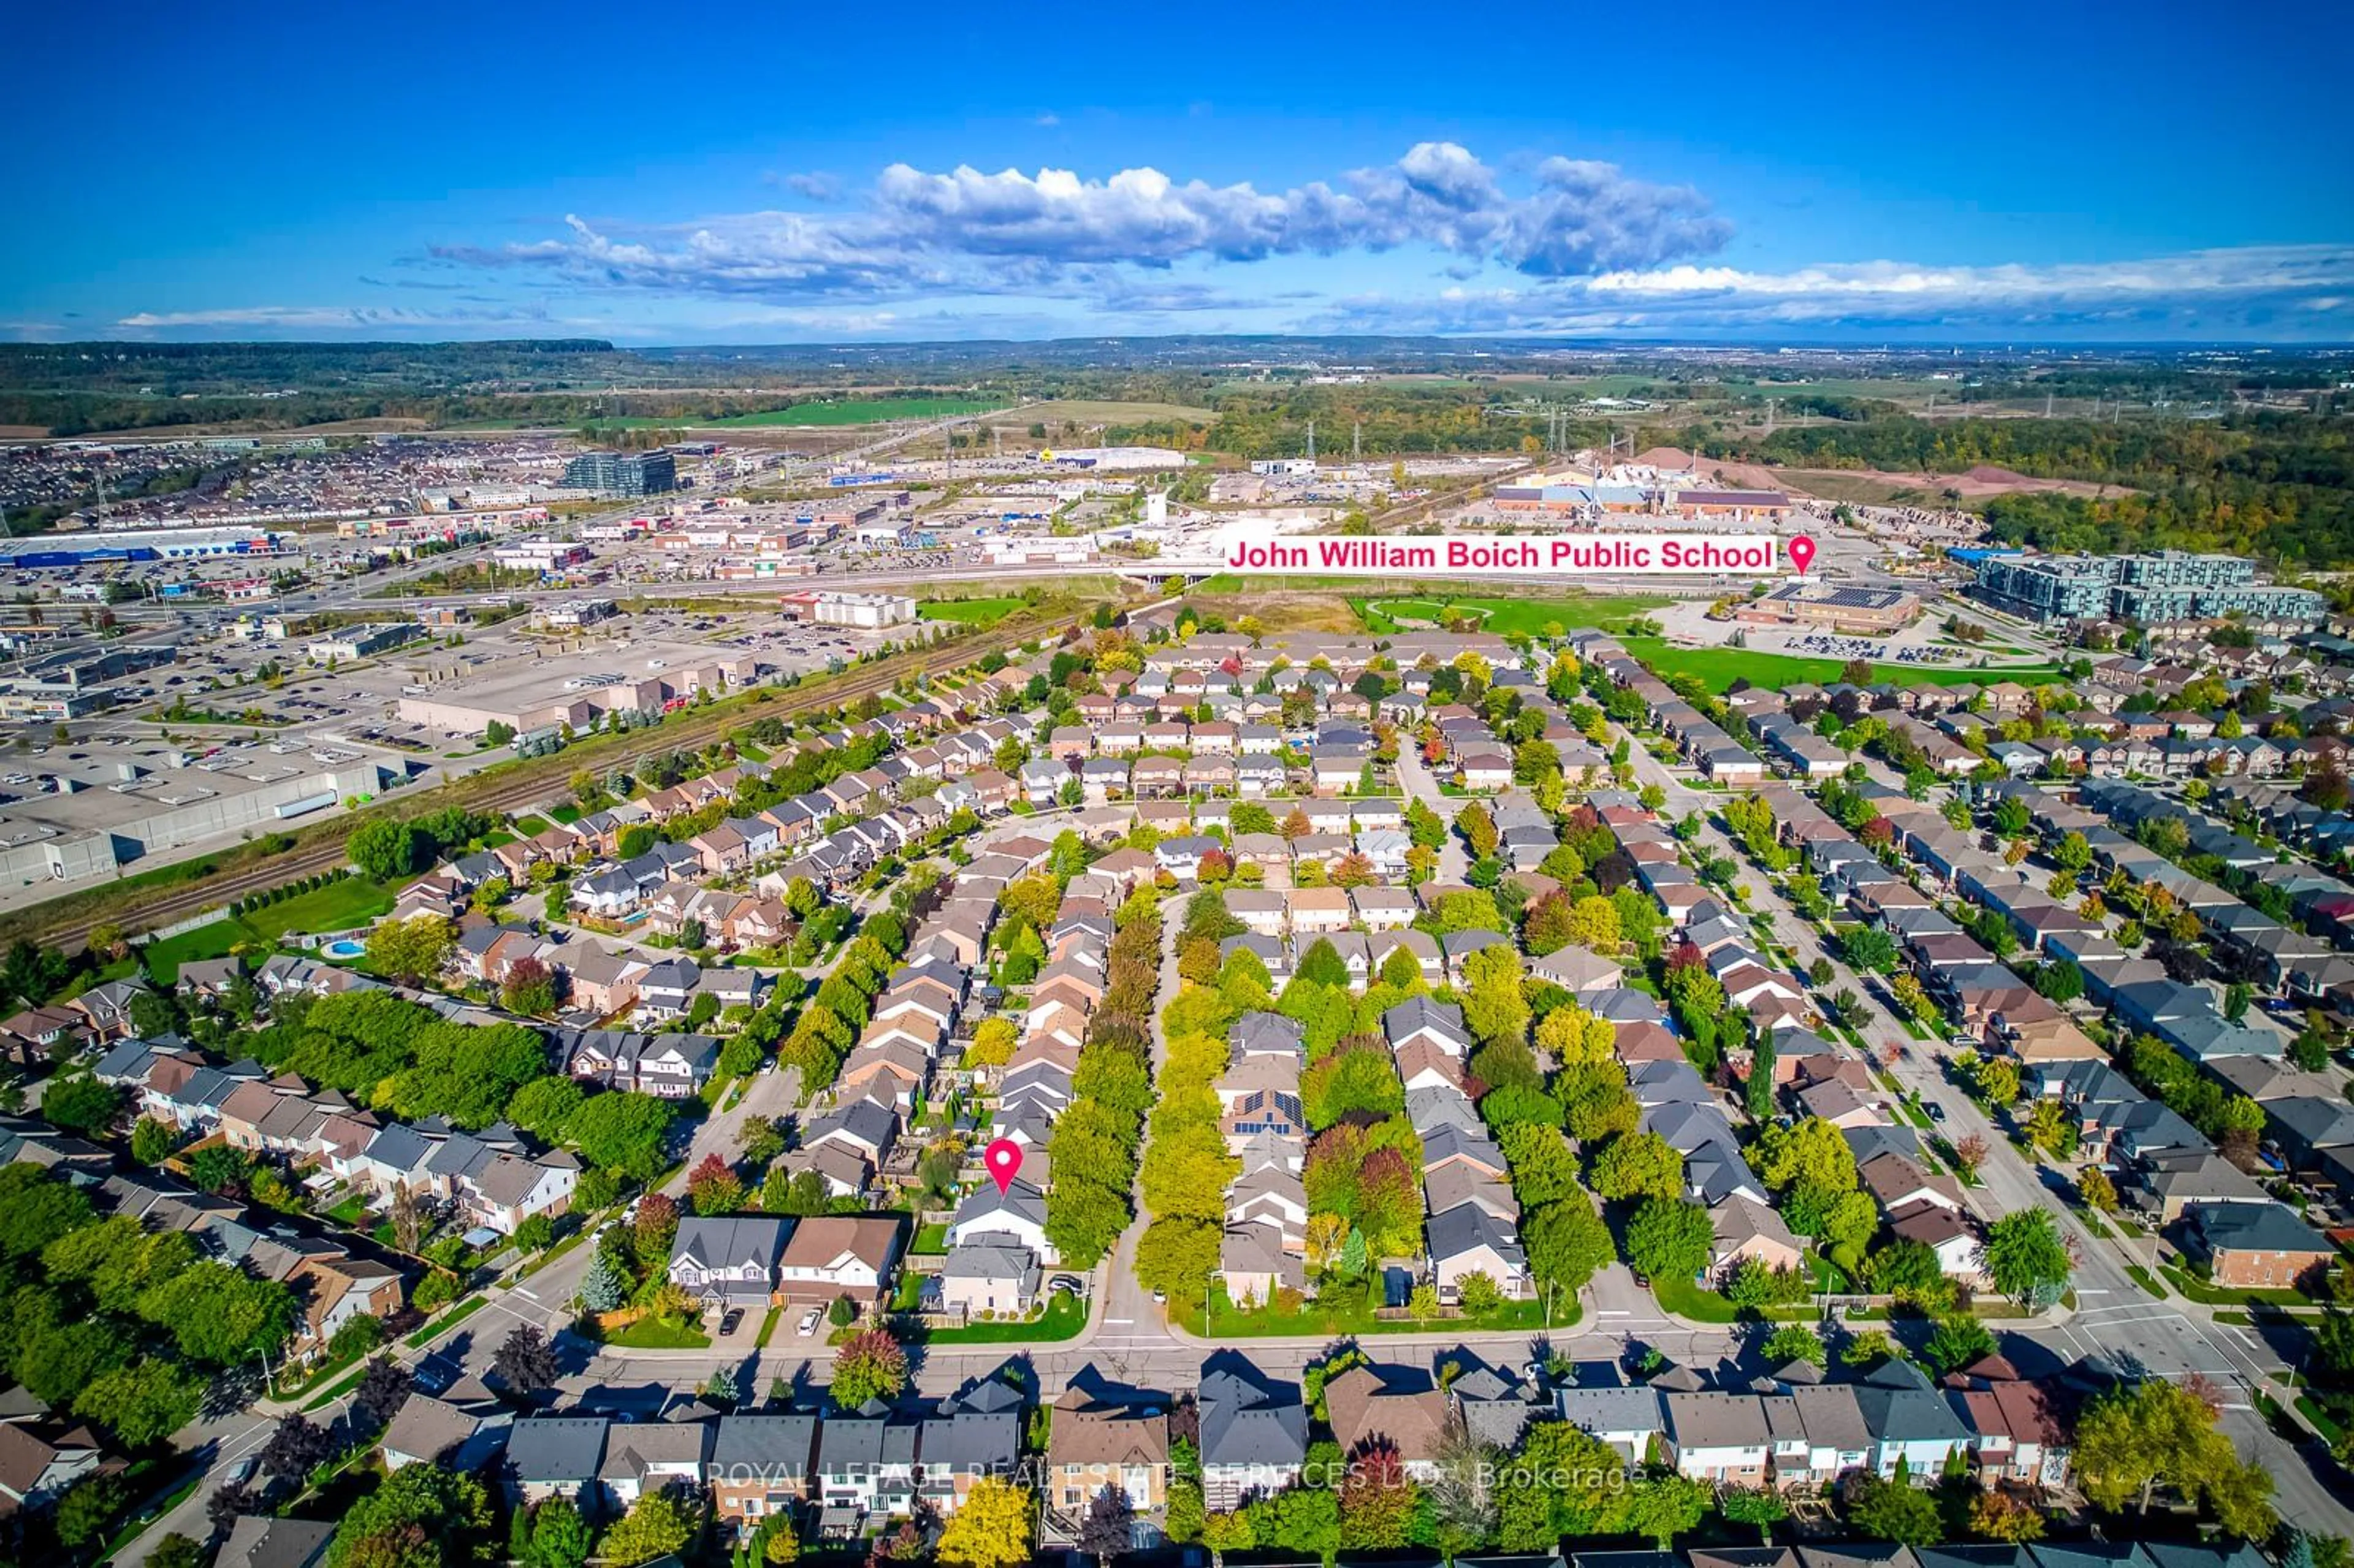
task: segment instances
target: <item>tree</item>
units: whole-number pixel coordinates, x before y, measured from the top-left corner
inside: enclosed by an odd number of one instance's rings
[[[529,1513],[528,1561],[532,1568],[583,1568],[595,1543],[593,1531],[572,1499],[557,1496],[542,1502]]]
[[[1080,1552],[1103,1564],[1130,1549],[1135,1510],[1127,1492],[1117,1485],[1105,1487],[1091,1499],[1081,1522],[1078,1542]]]
[[[1793,1361],[1803,1361],[1820,1366],[1827,1362],[1824,1342],[1815,1330],[1802,1324],[1785,1324],[1777,1327],[1767,1336],[1763,1347],[1764,1359],[1770,1366],[1780,1366]]]
[[[677,1553],[693,1539],[697,1526],[696,1509],[672,1490],[664,1489],[644,1493],[625,1516],[608,1531],[597,1549],[600,1560],[618,1568],[630,1568]]]
[[[1625,1503],[1624,1529],[1628,1532],[1651,1538],[1659,1551],[1666,1552],[1676,1536],[1696,1527],[1706,1515],[1713,1495],[1707,1484],[1673,1473],[1645,1477],[1629,1488]]]
[[[102,1470],[89,1474],[72,1484],[58,1501],[54,1528],[60,1542],[77,1549],[101,1539],[129,1502],[129,1487],[121,1471]]]
[[[142,1118],[133,1128],[131,1145],[133,1158],[137,1163],[149,1166],[159,1165],[175,1151],[179,1145],[179,1136],[169,1124],[152,1118]]]
[[[2112,1180],[2098,1166],[2086,1166],[2078,1178],[2079,1196],[2087,1207],[2104,1213],[2115,1212],[2120,1198]]]
[[[1394,1444],[1376,1437],[1350,1457],[1339,1489],[1340,1545],[1344,1551],[1394,1551],[1408,1544],[1417,1501],[1417,1488],[1406,1473]]]
[[[1847,1510],[1849,1529],[1864,1539],[1891,1541],[1917,1549],[1935,1546],[1944,1540],[1944,1526],[1935,1498],[1928,1491],[1914,1487],[1901,1470],[1893,1480],[1867,1473],[1856,1481]]]
[[[1776,1104],[1775,1076],[1776,1050],[1771,1031],[1762,1033],[1752,1052],[1752,1059],[1744,1082],[1744,1107],[1754,1120],[1763,1123],[1772,1119]]]
[[[964,1062],[970,1067],[1002,1067],[1010,1058],[1019,1041],[1018,1032],[1011,1021],[1002,1016],[993,1015],[985,1019],[976,1027],[972,1041],[965,1052]],[[1211,951],[1215,954],[1215,946],[1212,943]]]
[[[1671,1199],[1655,1198],[1647,1201],[1628,1224],[1626,1244],[1629,1265],[1648,1277],[1688,1279],[1696,1275],[1705,1264],[1714,1242],[1713,1225],[1708,1212],[1698,1205]]]
[[[2017,1544],[2041,1539],[2046,1529],[2043,1513],[1999,1488],[1978,1495],[1971,1502],[1968,1526],[1974,1534],[1997,1542]]]
[[[346,838],[346,853],[363,874],[378,882],[395,881],[419,870],[431,845],[410,824],[379,819],[364,824]]]
[[[1033,1554],[1033,1505],[1030,1492],[1007,1479],[987,1476],[975,1483],[941,1533],[937,1551],[938,1560],[962,1568],[1013,1568],[1029,1562]]]
[[[689,1175],[688,1188],[691,1203],[697,1216],[709,1216],[732,1213],[742,1205],[743,1182],[716,1152],[705,1156]]]
[[[523,1323],[507,1333],[493,1359],[493,1369],[512,1393],[525,1398],[554,1387],[562,1372],[555,1351],[536,1327]]]
[[[1885,931],[1871,927],[1859,927],[1843,934],[1840,939],[1841,950],[1850,965],[1861,972],[1885,973],[1895,967],[1896,951],[1893,940]]]
[[[293,1293],[282,1283],[257,1278],[230,1265],[207,1261],[197,1263],[141,1294],[137,1310],[143,1319],[170,1329],[183,1354],[195,1360],[226,1367],[276,1351],[290,1336],[297,1309]]]
[[[111,1369],[90,1382],[73,1398],[75,1414],[94,1420],[111,1429],[124,1447],[137,1449],[161,1444],[198,1416],[206,1385],[172,1361],[150,1357]]]
[[[2237,1462],[2229,1439],[2214,1429],[2218,1410],[2205,1396],[2207,1390],[2150,1379],[2101,1394],[2086,1406],[2076,1424],[2076,1466],[2083,1489],[2091,1500],[2114,1513],[2135,1502],[2137,1513],[2146,1514],[2157,1489],[2163,1484],[2187,1498],[2197,1498]]]
[[[1730,1522],[1755,1525],[1760,1531],[1761,1543],[1771,1543],[1773,1525],[1788,1516],[1787,1505],[1779,1493],[1770,1489],[1726,1487],[1719,1489],[1717,1500],[1719,1512]]]
[[[412,982],[436,975],[455,948],[455,935],[451,922],[438,915],[420,914],[403,920],[386,920],[376,927],[366,941],[366,954],[368,966],[377,972]]]
[[[296,1414],[282,1417],[258,1455],[261,1467],[301,1486],[314,1468],[334,1457],[338,1446],[332,1431],[315,1425],[303,1415]]]
[[[514,1092],[506,1107],[506,1118],[518,1128],[546,1142],[561,1141],[570,1117],[586,1099],[585,1091],[571,1077],[550,1074],[531,1080]]]
[[[1615,1138],[1594,1160],[1590,1182],[1593,1192],[1608,1201],[1625,1201],[1639,1198],[1673,1199],[1682,1195],[1684,1181],[1684,1157],[1658,1134],[1638,1132]]]
[[[1840,1128],[1820,1117],[1811,1117],[1787,1127],[1770,1125],[1760,1134],[1754,1159],[1758,1174],[1776,1190],[1796,1188],[1832,1195],[1852,1192],[1858,1183],[1853,1152]]]
[[[502,1002],[509,1012],[528,1016],[545,1016],[554,1012],[557,1000],[555,973],[540,959],[526,956],[510,964],[501,990]]]
[[[40,1108],[44,1117],[61,1130],[87,1139],[110,1127],[122,1108],[122,1092],[86,1074],[53,1080],[42,1097]]]
[[[1997,1289],[2023,1304],[2041,1308],[2059,1299],[2073,1275],[2073,1259],[2049,1211],[2030,1208],[2003,1215],[1990,1225],[1983,1247],[1985,1268]]]
[[[353,1397],[354,1411],[371,1429],[389,1423],[414,1389],[415,1378],[406,1366],[386,1355],[376,1356],[367,1362]]]
[[[146,1556],[145,1563],[152,1568],[204,1568],[208,1559],[203,1548],[188,1536],[175,1532],[165,1535]]]
[[[1923,1359],[1940,1377],[1954,1372],[1996,1353],[1998,1346],[1992,1332],[1975,1316],[1955,1315],[1941,1319],[1921,1352]]]
[[[1608,1229],[1581,1192],[1536,1210],[1523,1219],[1522,1236],[1532,1271],[1544,1285],[1575,1298],[1598,1269],[1615,1259],[1616,1252]]]
[[[2020,1096],[2021,1085],[2019,1065],[2007,1057],[1988,1056],[1980,1059],[1974,1069],[1973,1081],[1979,1096],[1990,1108],[2000,1109],[2016,1103]]]
[[[907,1386],[908,1362],[906,1351],[887,1330],[877,1325],[862,1330],[844,1341],[835,1360],[831,1393],[837,1406],[853,1411],[873,1398],[893,1399]]]
[[[666,1137],[675,1112],[670,1103],[654,1096],[634,1092],[606,1092],[590,1097],[566,1120],[566,1135],[588,1164],[636,1181],[649,1181],[663,1169]]]

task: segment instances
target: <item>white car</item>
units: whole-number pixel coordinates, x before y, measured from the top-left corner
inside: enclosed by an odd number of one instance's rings
[[[812,1335],[822,1316],[822,1308],[811,1308],[801,1319],[798,1328],[798,1334],[802,1337],[808,1337]]]

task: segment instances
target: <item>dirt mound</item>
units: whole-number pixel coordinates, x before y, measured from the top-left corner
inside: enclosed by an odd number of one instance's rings
[[[1659,447],[1647,450],[1639,453],[1632,460],[1636,464],[1651,466],[1665,471],[1678,471],[1691,469],[1694,461],[1691,453],[1670,447]]]
[[[1975,483],[2010,486],[2034,486],[2038,482],[2024,474],[2000,467],[1982,464],[1968,469],[1961,477]]]

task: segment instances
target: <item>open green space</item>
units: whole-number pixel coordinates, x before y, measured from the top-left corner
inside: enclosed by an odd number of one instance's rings
[[[961,622],[984,630],[993,626],[1024,604],[1023,599],[1012,596],[949,600],[927,600],[919,602],[918,614],[924,620]]]
[[[2221,1306],[2295,1308],[2326,1305],[2296,1289],[2241,1288],[2220,1287],[2173,1263],[2160,1264],[2160,1269],[2168,1284],[2185,1298],[2202,1304]]]
[[[800,403],[788,408],[702,422],[697,428],[824,427],[861,425],[911,418],[936,418],[997,411],[1006,406],[1001,400],[978,398],[905,397],[862,399]]]
[[[1829,684],[1840,681],[1844,663],[1840,660],[1779,654],[1736,648],[1686,649],[1654,637],[1628,637],[1621,639],[1628,652],[1664,677],[1685,673],[1698,678],[1712,691],[1725,692],[1735,679],[1747,679],[1753,687],[1779,688],[1799,683]],[[1907,684],[1989,684],[2005,680],[2028,686],[2062,681],[2062,673],[2049,666],[1989,669],[1941,669],[1883,662],[1872,664],[1872,679]]]
[[[1077,399],[1052,399],[1036,405],[1002,410],[1006,417],[990,423],[1025,429],[1034,423],[1045,426],[1051,437],[1058,433],[1063,425],[1133,425],[1170,421],[1209,425],[1217,418],[1216,411],[1208,408],[1153,401]]]
[[[1369,630],[1382,636],[1422,629],[1443,629],[1451,618],[1469,617],[1479,620],[1482,630],[1502,635],[1546,636],[1548,626],[1621,631],[1628,621],[1671,602],[1653,596],[1603,596],[1574,594],[1544,597],[1480,598],[1432,595],[1417,598],[1352,599],[1350,605]]]

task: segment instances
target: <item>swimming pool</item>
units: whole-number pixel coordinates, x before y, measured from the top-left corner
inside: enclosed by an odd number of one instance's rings
[[[322,956],[336,959],[357,959],[365,954],[365,945],[360,941],[346,938],[334,939],[321,948]]]

